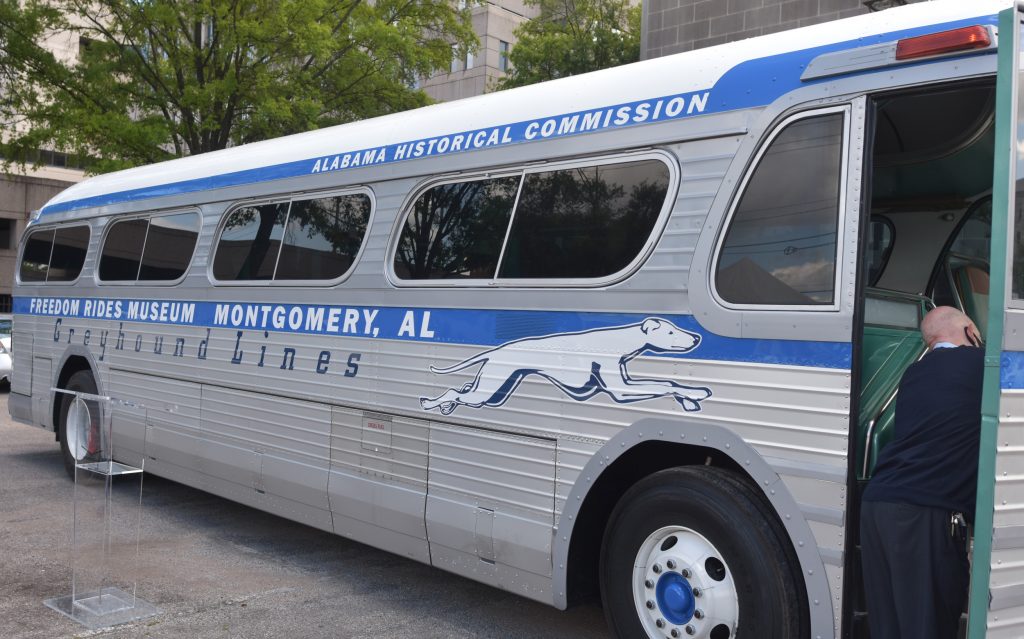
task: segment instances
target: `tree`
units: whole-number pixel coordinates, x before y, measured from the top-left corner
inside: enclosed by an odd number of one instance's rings
[[[521,24],[515,32],[518,40],[509,55],[512,70],[496,84],[498,89],[512,88],[638,61],[640,52],[641,6],[626,0],[525,0],[529,4],[540,7],[540,16]]]
[[[453,45],[465,50],[477,46],[467,10],[458,11],[446,0],[0,0],[0,154],[10,163],[25,164],[37,148],[51,148],[95,159],[91,171],[102,172],[179,157],[422,106],[429,100],[423,92],[412,88],[416,79],[449,67]],[[36,43],[56,35],[81,46],[78,60],[62,60]]]

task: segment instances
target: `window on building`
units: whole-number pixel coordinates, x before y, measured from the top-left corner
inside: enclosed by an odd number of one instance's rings
[[[465,61],[460,52],[458,45],[452,45],[452,52],[451,73],[463,71],[465,67]]]
[[[669,166],[654,158],[614,163],[604,162],[547,171],[522,172],[518,175],[441,184],[427,189],[415,200],[400,237],[393,262],[394,275],[403,280],[483,279],[488,280],[593,279],[611,276],[629,267],[648,244],[666,201],[670,180]]]
[[[14,248],[14,239],[16,232],[16,220],[7,218],[0,218],[0,250],[9,250]]]
[[[286,281],[334,281],[349,271],[364,242],[372,208],[370,196],[362,192],[343,195],[298,199],[292,201],[240,207],[231,213],[221,233],[214,260],[213,273],[216,279],[222,281],[269,280]]]
[[[499,53],[498,62],[499,69],[503,72],[507,72],[509,69],[509,56],[510,46],[508,42],[503,41],[499,41],[498,55]]]
[[[843,129],[843,114],[833,113],[800,119],[789,124],[773,139],[751,175],[730,222],[717,264],[716,287],[720,297],[729,303],[769,305],[831,305],[834,301]]]
[[[466,70],[472,69],[474,66],[474,56],[473,52],[467,52],[466,56],[465,67]]]

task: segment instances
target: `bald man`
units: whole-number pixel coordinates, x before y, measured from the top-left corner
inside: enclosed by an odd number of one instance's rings
[[[906,370],[901,380],[896,402],[894,437],[881,453],[874,475],[862,495],[861,528],[862,563],[871,639],[955,639],[969,584],[966,524],[972,520],[975,508],[984,353],[978,329],[966,315],[952,307],[938,307],[927,314],[920,327],[929,352]]]

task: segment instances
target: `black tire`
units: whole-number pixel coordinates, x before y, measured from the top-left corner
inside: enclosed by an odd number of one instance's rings
[[[804,582],[791,544],[769,505],[756,490],[729,470],[707,466],[671,468],[654,474],[638,482],[620,500],[611,514],[604,536],[600,560],[601,594],[605,615],[613,635],[620,638],[669,637],[673,628],[683,638],[739,639],[804,639],[810,635]],[[691,590],[709,579],[722,581],[718,593],[730,593],[726,600],[733,602],[735,629],[693,612],[663,611],[657,590],[664,578],[670,577]],[[660,533],[669,536],[654,552],[670,551],[680,538],[711,545],[721,561],[702,566],[662,566],[658,561],[653,590],[645,578],[634,575],[634,563],[645,564],[648,553],[638,562],[638,554],[649,539],[660,539],[655,532],[682,528],[678,538],[671,532]],[[701,593],[689,599],[698,610],[713,594]],[[647,601],[636,601],[634,597],[634,579],[638,586]],[[653,624],[664,616],[665,627],[655,628]],[[646,614],[648,600],[656,606]],[[674,614],[677,621],[667,620]]]
[[[68,413],[74,400],[73,396],[61,392],[58,397],[59,405],[57,428],[64,465],[66,471],[70,478],[75,479],[75,458],[70,450],[68,432]],[[83,370],[72,374],[64,388],[68,390],[93,394],[97,394],[97,386],[91,371]],[[89,407],[93,428],[98,428],[98,412],[94,402],[86,402]]]

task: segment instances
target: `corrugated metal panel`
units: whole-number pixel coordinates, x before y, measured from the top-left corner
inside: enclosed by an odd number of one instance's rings
[[[1020,639],[1024,625],[1024,471],[1024,390],[1005,390],[1001,393],[997,442],[990,585],[991,600],[989,605],[986,636],[992,639]]]

